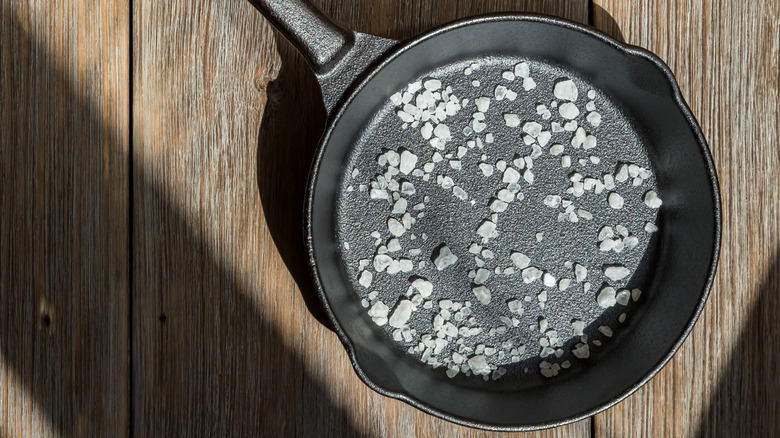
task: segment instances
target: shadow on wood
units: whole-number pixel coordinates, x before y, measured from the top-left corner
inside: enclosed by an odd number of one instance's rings
[[[48,17],[51,28],[34,24],[40,9],[0,2],[0,357],[3,371],[0,375],[0,429],[11,435],[126,436],[129,424],[128,293],[128,192],[127,120],[128,93],[116,90],[118,80],[125,87],[127,63],[117,61],[95,66],[91,61],[107,56],[115,61],[114,44],[107,35],[104,48],[110,48],[110,55],[88,42],[79,46],[79,54],[52,52],[52,46],[66,45],[63,17]],[[78,15],[86,22],[102,11],[98,6],[95,10]],[[38,41],[39,36],[54,29],[51,40]]]
[[[733,351],[729,355],[729,362],[709,400],[706,411],[699,423],[697,437],[780,437],[780,325],[777,320],[780,313],[780,246],[770,260],[764,277],[755,293],[758,297],[748,317]],[[733,293],[723,289],[721,293]]]
[[[133,295],[164,294],[167,305],[135,309],[133,333],[146,329],[162,339],[152,352],[136,334],[132,357],[134,386],[128,385],[128,259],[130,252],[127,240],[116,242],[104,234],[116,228],[124,239],[128,231],[128,168],[130,158],[103,110],[80,91],[77,80],[59,66],[43,42],[33,40],[18,21],[9,23],[21,44],[2,54],[11,57],[0,96],[5,108],[0,110],[2,173],[0,225],[0,360],[20,387],[1,389],[15,392],[9,412],[26,411],[25,418],[35,417],[33,424],[16,424],[8,417],[13,432],[39,434],[41,422],[60,436],[125,436],[129,434],[130,400],[135,390],[134,433],[139,436],[291,436],[320,427],[340,436],[360,436],[345,412],[331,400],[327,389],[308,373],[299,354],[287,347],[274,323],[261,315],[255,293],[238,280],[242,276],[220,261],[190,217],[176,205],[182,202],[142,167],[134,167],[135,200],[146,197],[144,204],[158,207],[147,219],[152,242],[144,242],[147,252],[136,252],[135,274],[153,271],[161,275],[146,282],[163,291],[134,287]],[[185,277],[195,263],[199,278]],[[154,370],[141,367],[152,362]],[[133,245],[143,238],[136,234]]]
[[[282,62],[280,74],[267,88],[268,101],[259,136],[258,155],[258,185],[266,221],[274,241],[287,267],[295,279],[309,311],[325,326],[329,325],[309,275],[304,239],[303,207],[309,169],[320,138],[326,127],[326,117],[318,84],[306,63],[289,42],[277,33],[277,46]],[[314,2],[335,21],[347,28],[357,31],[400,40],[410,38],[424,31],[450,21],[475,15],[506,11],[554,14],[564,18],[575,19],[589,12],[576,10],[575,2],[551,10],[551,3],[540,0],[523,1],[505,0],[456,2],[452,7],[442,8],[439,0],[416,0],[409,2],[399,2],[394,0],[360,1],[320,1]],[[610,35],[623,42],[623,37],[614,19],[597,5],[592,5]]]

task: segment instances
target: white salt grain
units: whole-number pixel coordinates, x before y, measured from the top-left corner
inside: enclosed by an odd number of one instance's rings
[[[395,203],[393,207],[392,214],[401,214],[405,213],[407,208],[408,202],[405,198],[399,198]]]
[[[439,271],[441,271],[452,265],[456,263],[458,259],[451,251],[447,245],[440,247],[434,259],[434,264]]]
[[[481,237],[488,239],[497,236],[496,229],[496,224],[489,220],[484,220],[480,225],[476,231]]]
[[[396,306],[394,310],[389,319],[389,325],[396,328],[400,328],[404,326],[410,318],[411,314],[415,307],[411,301],[407,299],[401,299]]]
[[[655,209],[659,208],[662,204],[662,200],[658,196],[656,192],[651,190],[646,193],[644,197],[644,203],[649,207]]]
[[[530,258],[525,255],[525,254],[517,252],[513,252],[510,257],[512,261],[518,269],[523,269],[527,268],[530,264]]]
[[[390,232],[393,236],[399,237],[405,233],[405,228],[401,222],[394,218],[390,218],[387,222],[388,227]]]
[[[644,230],[648,233],[653,233],[658,231],[658,227],[654,224],[651,222],[646,222],[644,228]]]
[[[627,305],[630,299],[630,293],[631,292],[626,289],[621,289],[616,295],[616,300],[618,304],[625,306]]]
[[[524,310],[523,309],[522,303],[520,300],[514,299],[507,301],[507,304],[510,312],[515,314],[522,315]]]
[[[574,266],[576,281],[579,282],[583,282],[587,276],[588,272],[587,268],[584,266],[577,263]]]
[[[515,183],[519,181],[520,179],[520,174],[514,169],[510,167],[504,171],[502,182],[507,183]]]
[[[631,274],[631,270],[630,270],[624,266],[620,265],[612,265],[604,267],[604,275],[613,281],[617,281],[621,280],[625,278]]]
[[[604,335],[608,337],[612,337],[613,336],[613,332],[611,328],[607,326],[600,326],[598,330]]]
[[[611,287],[607,286],[602,289],[599,293],[596,299],[599,306],[603,308],[608,308],[613,306],[617,303],[615,289]]]
[[[572,101],[576,101],[578,96],[578,90],[576,86],[573,81],[569,80],[565,80],[559,82],[555,84],[553,94],[558,99]]]
[[[486,287],[481,285],[471,289],[479,302],[484,305],[489,305],[491,298],[490,290]]]
[[[519,126],[521,121],[520,117],[516,114],[514,114],[508,113],[503,115],[506,125],[510,127],[515,127]]]
[[[523,269],[521,275],[525,283],[532,283],[542,277],[543,271],[535,267],[528,267]]]
[[[400,172],[404,174],[408,174],[415,168],[418,158],[415,154],[406,150],[403,150],[400,156],[400,164],[399,168]]]
[[[611,192],[608,196],[608,203],[611,208],[616,209],[622,209],[624,205],[624,201],[622,197],[616,192]]]
[[[586,119],[592,126],[596,127],[600,126],[601,122],[601,117],[600,113],[593,111],[592,111],[586,116]]]
[[[489,107],[490,103],[490,98],[488,97],[481,97],[476,99],[475,100],[475,104],[478,110],[479,111],[483,113],[487,111]]]
[[[430,296],[433,290],[433,286],[431,282],[423,278],[416,278],[412,283],[412,287],[418,291],[423,298],[426,298]]]
[[[561,197],[557,195],[549,195],[544,199],[543,203],[547,206],[552,208],[556,208],[560,205],[561,201]]]
[[[467,363],[470,370],[476,375],[482,375],[486,376],[491,373],[491,369],[483,355],[477,355],[468,359]]]
[[[572,119],[576,118],[579,114],[579,110],[576,105],[570,102],[562,103],[558,108],[560,115],[565,119]]]

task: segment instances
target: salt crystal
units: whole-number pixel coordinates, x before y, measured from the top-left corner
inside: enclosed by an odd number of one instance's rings
[[[473,288],[472,290],[477,299],[481,304],[486,305],[490,304],[491,297],[490,290],[486,287],[482,285]]]
[[[576,118],[579,114],[579,110],[576,105],[570,102],[562,103],[558,108],[560,115],[565,119],[572,119]]]
[[[529,169],[526,169],[523,175],[523,179],[529,184],[533,184],[534,180],[534,176],[533,172]]]
[[[388,194],[386,190],[376,189],[371,188],[370,193],[370,198],[373,199],[388,199]]]
[[[491,369],[483,355],[477,355],[468,359],[467,363],[470,370],[476,375],[484,375],[486,376],[491,373]]]
[[[480,170],[482,171],[483,175],[488,177],[492,175],[494,170],[492,165],[485,163],[480,163],[479,166]]]
[[[623,279],[631,274],[631,270],[630,270],[624,266],[620,265],[612,265],[604,267],[604,272],[605,276],[609,278],[613,281],[618,281]]]
[[[574,356],[581,359],[585,359],[589,357],[589,345],[586,343],[581,343],[576,345],[572,352]]]
[[[541,133],[542,129],[542,125],[536,122],[528,122],[523,125],[523,131],[535,138]]]
[[[530,74],[530,70],[528,64],[524,62],[521,62],[515,66],[514,73],[517,76],[524,78],[528,77]]]
[[[631,295],[634,302],[638,301],[642,293],[643,292],[639,289],[636,288],[631,291]]]
[[[578,96],[578,91],[576,86],[573,81],[569,80],[563,80],[565,81],[560,81],[555,84],[553,94],[558,99],[572,101],[576,101]]]
[[[564,291],[569,288],[571,283],[571,279],[565,278],[564,278],[560,280],[559,279],[558,286],[559,291]]]
[[[522,86],[525,91],[529,91],[535,88],[536,88],[537,85],[534,80],[530,77],[525,77],[527,78],[524,78]]]
[[[361,274],[358,281],[360,285],[366,288],[370,287],[371,284],[373,279],[373,275],[370,271],[364,270]]]
[[[611,287],[607,286],[602,289],[597,296],[596,300],[599,306],[603,308],[608,308],[613,306],[617,303],[615,289]]]
[[[528,267],[523,269],[521,274],[523,279],[525,283],[532,283],[542,277],[543,271],[535,267]]]
[[[368,310],[368,314],[373,320],[377,325],[382,326],[387,323],[387,316],[389,312],[389,308],[382,301],[378,301]]]
[[[627,305],[630,299],[630,293],[631,292],[626,289],[621,289],[616,295],[616,300],[618,304],[625,306]]]
[[[482,237],[488,239],[486,238],[491,238],[497,236],[496,229],[496,225],[493,221],[486,220],[481,223],[476,232]]]
[[[476,274],[473,280],[474,283],[479,285],[484,283],[489,277],[490,275],[490,271],[480,268],[481,269],[477,269]]]
[[[444,245],[438,251],[434,259],[434,264],[439,271],[441,271],[450,266],[456,263],[458,259],[451,251],[448,246]]]
[[[575,274],[575,275],[577,282],[582,282],[587,276],[588,271],[586,267],[577,263],[576,262],[574,266]]]
[[[560,205],[561,201],[561,197],[557,195],[547,195],[543,201],[543,203],[547,206],[552,208],[556,208]]]
[[[520,174],[514,169],[510,167],[509,166],[504,172],[502,181],[506,183],[514,183],[518,182],[520,178]]]
[[[525,255],[525,254],[517,252],[513,252],[510,256],[512,261],[518,269],[523,269],[527,268],[530,264],[530,258]]]
[[[653,233],[658,231],[658,227],[654,224],[651,222],[646,222],[644,228],[644,230],[648,233]]]
[[[619,194],[615,192],[611,192],[608,196],[608,203],[611,208],[615,209],[619,209],[623,208],[624,204],[624,200],[623,199]]]
[[[647,206],[655,209],[659,208],[662,204],[662,200],[658,196],[656,192],[651,190],[646,193],[644,197],[644,201]]]
[[[392,214],[401,214],[405,213],[407,208],[408,202],[407,200],[403,198],[399,198],[395,203],[393,207]]]
[[[478,110],[479,111],[483,113],[487,111],[489,107],[490,103],[490,98],[488,97],[481,97],[476,99],[475,100],[475,104]]]
[[[546,146],[548,144],[550,140],[552,135],[550,131],[542,131],[537,138],[538,144],[542,147]]]
[[[546,272],[543,275],[543,284],[548,287],[553,287],[555,286],[557,281],[555,277],[551,274]]]
[[[592,111],[586,116],[586,119],[592,126],[596,127],[600,126],[601,122],[601,117],[600,113],[593,111]]]
[[[374,257],[373,263],[374,267],[377,272],[381,272],[388,268],[391,263],[392,263],[393,259],[389,256],[385,254],[379,254]]]
[[[607,326],[600,326],[598,329],[601,333],[608,337],[612,337],[613,336],[613,332],[611,328]]]
[[[423,278],[416,278],[412,283],[412,287],[416,289],[424,299],[430,296],[433,290],[433,286],[431,282]]]
[[[564,146],[560,144],[555,144],[551,146],[549,151],[551,155],[555,155],[556,156],[561,154],[564,150]]]
[[[415,168],[418,158],[416,155],[406,150],[403,150],[400,156],[400,164],[399,168],[400,172],[404,174],[408,174]]]
[[[429,80],[424,82],[424,86],[427,90],[431,91],[435,91],[440,89],[442,85],[440,81],[435,79],[434,79]]]
[[[401,299],[396,306],[393,312],[390,316],[389,321],[389,325],[396,328],[400,328],[406,324],[410,317],[412,312],[415,307],[411,301],[407,299]]]
[[[514,114],[508,113],[503,115],[506,125],[510,127],[515,127],[519,126],[521,121],[520,117],[516,114]]]
[[[522,315],[523,313],[523,309],[522,302],[519,300],[513,299],[508,301],[507,302],[508,307],[510,311],[510,312],[515,314]]]

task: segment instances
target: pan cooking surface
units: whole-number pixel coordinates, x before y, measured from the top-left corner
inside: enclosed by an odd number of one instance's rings
[[[653,296],[646,295],[604,308],[596,299],[606,286],[616,290],[648,290],[657,236],[665,231],[659,222],[657,234],[646,231],[646,222],[655,223],[657,211],[642,202],[646,193],[656,189],[656,178],[641,136],[616,102],[574,73],[541,60],[505,56],[464,60],[439,67],[418,78],[422,83],[435,78],[462,104],[460,110],[440,122],[449,128],[451,138],[439,149],[423,136],[420,127],[405,123],[397,112],[403,108],[390,100],[368,121],[345,166],[337,200],[336,225],[343,267],[354,291],[354,300],[361,301],[399,352],[414,357],[464,385],[484,385],[483,380],[498,379],[502,385],[521,386],[540,384],[547,377],[558,379],[581,371],[620,342],[621,333],[632,328],[632,311]],[[576,125],[598,140],[591,150],[571,145],[575,131],[552,132],[551,122],[568,123],[557,107],[568,101],[554,98],[555,83],[571,79],[578,89]],[[567,192],[580,177],[605,181],[604,175],[615,175],[622,165],[633,164],[648,171],[638,186],[632,177],[598,193],[592,187],[580,196]],[[598,235],[606,225],[613,229],[613,238],[628,244],[635,237],[636,248],[601,252]],[[543,277],[530,282],[524,281],[522,259],[516,252],[529,257],[529,265],[554,276],[554,286],[545,286]],[[490,97],[482,132],[473,132],[477,98]],[[543,131],[551,131],[549,140],[537,135],[532,145],[526,144],[524,127],[527,122],[537,122]],[[523,88],[523,78],[503,75],[524,61],[536,86]],[[499,205],[490,206],[498,197],[508,201],[507,189],[514,176],[504,174],[511,167],[520,175],[504,212]],[[632,273],[616,282],[606,277],[604,268],[620,264]],[[388,177],[399,187],[382,188],[377,179],[392,167],[400,170]],[[515,100],[495,98],[498,84],[518,93]],[[408,159],[399,164],[392,152],[402,155],[405,150],[417,157],[413,172]],[[617,192],[625,203],[619,210],[609,206],[609,193]],[[590,100],[601,119],[597,127],[587,119]],[[436,265],[447,261],[445,246],[458,260],[440,271]],[[588,275],[579,282],[573,264],[585,266]],[[584,337],[576,334],[572,321],[583,321]],[[516,114],[520,126],[509,126],[505,114]],[[631,239],[620,236],[618,225],[626,228]],[[570,156],[571,166],[563,167],[562,156]],[[571,201],[575,209],[567,215],[566,201]],[[563,153],[550,149],[555,144],[563,145]],[[405,209],[396,202],[400,197],[407,201]],[[532,157],[532,169],[523,157]],[[389,275],[386,260],[393,259]],[[552,195],[565,199],[558,205]],[[406,322],[403,314],[413,308]],[[371,198],[372,181],[377,190]],[[378,199],[384,191],[389,199]]]

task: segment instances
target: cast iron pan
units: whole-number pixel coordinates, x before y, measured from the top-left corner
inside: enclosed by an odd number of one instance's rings
[[[330,122],[317,152],[310,177],[305,223],[310,265],[321,301],[360,378],[372,389],[453,422],[483,429],[520,431],[551,427],[586,418],[617,403],[645,383],[667,363],[691,330],[704,305],[714,276],[719,252],[721,209],[716,175],[707,145],[668,67],[650,52],[622,44],[589,28],[560,19],[535,15],[503,14],[477,17],[447,24],[403,43],[348,31],[332,23],[304,0],[249,0],[305,55],[320,83]],[[604,169],[626,159],[653,171],[643,186],[625,188],[626,207],[618,212],[595,200],[587,209],[601,220],[565,226],[531,200],[565,189],[545,176],[561,173],[558,159],[540,157],[535,163],[536,183],[524,188],[526,202],[514,202],[502,217],[504,233],[493,241],[497,258],[504,257],[521,241],[533,259],[561,262],[591,257],[591,262],[608,263],[604,254],[592,255],[593,236],[601,225],[618,221],[635,231],[643,225],[641,198],[645,190],[656,190],[665,203],[654,214],[658,233],[635,232],[640,239],[639,250],[622,255],[621,262],[635,271],[623,286],[643,289],[641,300],[603,311],[594,300],[600,281],[595,276],[591,292],[580,289],[564,294],[553,291],[545,309],[536,309],[536,300],[529,302],[518,327],[532,329],[542,314],[566,339],[564,360],[578,339],[567,332],[572,314],[592,322],[584,332],[603,341],[585,361],[571,357],[572,366],[549,379],[538,374],[539,357],[515,363],[505,359],[506,375],[496,380],[463,375],[447,378],[445,369],[428,366],[394,342],[390,331],[376,325],[367,314],[355,264],[376,251],[368,232],[386,228],[387,215],[374,216],[368,198],[356,196],[358,186],[367,185],[377,170],[377,157],[387,150],[419,150],[424,142],[404,131],[389,97],[414,81],[433,76],[476,95],[490,95],[501,72],[522,60],[531,66],[539,90],[549,90],[563,77],[571,78],[582,91],[593,89],[605,122],[600,128],[598,153]],[[443,242],[463,261],[473,258],[467,252],[475,226],[486,214],[483,207],[465,208],[459,199],[430,194],[425,217],[419,225],[429,238],[417,240],[423,254],[434,254]],[[438,272],[429,261],[424,274],[442,290],[476,303],[465,269]],[[410,283],[406,275],[374,280],[381,297],[390,305]],[[520,140],[517,133],[496,122],[494,155],[507,154],[507,162]],[[489,189],[479,172],[460,171],[458,183],[470,194]],[[496,274],[492,299],[507,299],[513,292]],[[481,151],[463,157],[463,167],[475,166]],[[604,337],[597,328],[609,324],[616,330],[613,337]],[[482,67],[467,78],[462,72],[475,62]],[[549,238],[537,243],[533,237],[543,230]],[[624,324],[615,322],[623,311],[630,316]],[[523,120],[537,117],[531,112],[518,114]],[[469,82],[483,78],[484,85]],[[438,172],[455,172],[442,166]]]

